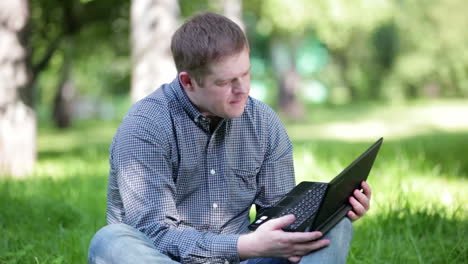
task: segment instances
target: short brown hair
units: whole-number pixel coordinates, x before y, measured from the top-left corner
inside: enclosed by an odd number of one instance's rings
[[[205,12],[195,16],[188,20],[174,33],[171,43],[171,50],[176,66],[178,72],[186,71],[195,79],[197,83],[202,84],[203,78],[209,71],[209,64],[222,58],[228,56],[241,52],[244,48],[248,48],[248,42],[241,28],[235,23],[229,19],[221,15],[209,12]]]

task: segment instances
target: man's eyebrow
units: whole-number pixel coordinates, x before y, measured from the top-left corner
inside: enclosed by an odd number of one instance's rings
[[[213,81],[217,83],[222,82],[228,81],[235,78],[219,78],[221,79],[215,79],[217,80]],[[249,65],[249,67],[245,72],[241,73],[242,76],[247,74],[249,73],[251,69],[251,65]]]
[[[216,83],[225,82],[231,79],[229,78],[226,79],[222,78],[220,79],[216,79],[214,82]]]

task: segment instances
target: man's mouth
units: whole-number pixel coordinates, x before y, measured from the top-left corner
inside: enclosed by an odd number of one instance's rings
[[[232,100],[228,103],[233,104],[238,104],[243,102],[245,100],[241,98],[241,99]]]

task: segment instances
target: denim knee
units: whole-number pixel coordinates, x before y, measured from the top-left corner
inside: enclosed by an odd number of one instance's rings
[[[139,230],[137,230],[130,226],[125,224],[110,224],[112,225],[107,225],[101,228],[93,237],[90,244],[90,249],[94,247],[94,246],[98,246],[103,243],[101,242],[115,241],[119,239],[119,237],[132,233]]]
[[[98,264],[103,263],[108,263],[103,259],[107,259],[110,255],[114,255],[115,248],[120,248],[120,245],[125,244],[124,240],[129,236],[133,236],[138,235],[139,231],[132,227],[128,225],[124,224],[112,224],[103,227],[95,234],[90,243],[88,251],[88,263]]]
[[[104,227],[96,233],[91,242],[88,254],[88,262],[91,264],[102,264],[119,263],[123,264],[144,263],[173,264],[177,263],[167,256],[158,251],[151,240],[146,235],[135,228],[125,224],[113,224]]]
[[[328,246],[313,252],[308,255],[303,257],[300,263],[302,264],[317,263],[346,263],[348,253],[353,234],[353,228],[352,223],[349,218],[346,217],[343,219],[328,232],[326,233],[324,237],[330,240],[330,244]]]
[[[354,232],[354,228],[353,227],[352,222],[348,217],[344,217],[333,229],[334,229],[340,232],[340,233],[344,233],[348,234],[352,237]]]

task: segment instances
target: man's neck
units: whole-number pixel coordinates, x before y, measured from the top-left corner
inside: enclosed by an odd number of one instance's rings
[[[222,119],[221,117],[213,116],[208,116],[209,119],[210,117],[210,132],[213,133]]]

